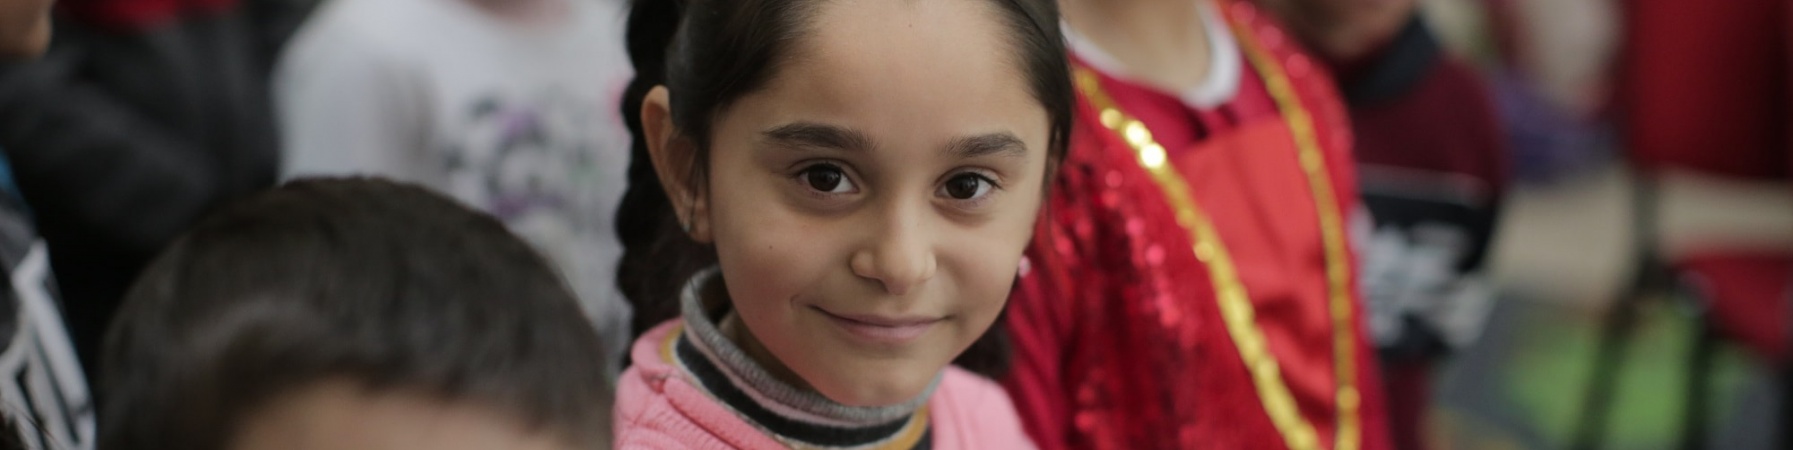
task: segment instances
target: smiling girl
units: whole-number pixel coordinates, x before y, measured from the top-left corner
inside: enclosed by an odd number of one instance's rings
[[[1020,268],[1054,166],[1063,156],[1070,121],[1071,91],[1054,2],[1046,0],[690,0],[637,2],[630,18],[629,46],[638,74],[623,105],[635,137],[630,190],[619,217],[619,232],[628,246],[618,282],[638,309],[637,329],[648,329],[637,342],[618,390],[618,448],[1028,448],[1028,443],[1008,399],[995,384],[948,365],[989,330],[1000,314]]]

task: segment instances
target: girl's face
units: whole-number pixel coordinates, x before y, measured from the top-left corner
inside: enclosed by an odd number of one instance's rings
[[[825,3],[787,61],[764,88],[740,99],[716,118],[706,181],[691,195],[674,191],[675,206],[688,213],[693,237],[715,243],[730,299],[746,332],[732,336],[770,369],[848,405],[887,405],[912,399],[993,323],[1005,303],[1042,200],[1048,166],[1049,118],[1030,90],[997,9],[980,1],[919,1],[847,0]],[[648,122],[665,103],[665,91],[649,95]],[[659,155],[680,146],[664,143],[654,150]]]

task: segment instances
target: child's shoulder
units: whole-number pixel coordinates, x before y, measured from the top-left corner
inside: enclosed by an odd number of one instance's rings
[[[670,356],[672,340],[677,338],[683,331],[682,323],[675,318],[655,326],[638,337],[630,347],[631,371],[639,372],[639,375],[649,377],[663,377],[672,375],[677,371]]]
[[[655,327],[637,339],[631,350],[632,366],[624,372],[619,382],[614,413],[615,449],[689,449],[780,448],[780,446],[689,382],[668,357],[671,343],[683,330],[675,320]]]
[[[936,399],[943,393],[950,392],[957,397],[972,398],[981,401],[999,400],[1005,403],[1009,402],[1006,393],[1000,385],[994,381],[961,368],[957,366],[949,365],[944,371],[940,385],[936,393]],[[997,398],[991,400],[992,395]]]
[[[937,448],[1004,448],[1021,449],[1033,447],[1024,430],[1010,398],[1000,385],[991,380],[954,366],[948,366],[938,387],[929,404],[930,413],[934,415]]]
[[[695,435],[703,434],[693,421],[681,414],[665,394],[662,384],[643,374],[640,367],[631,367],[622,376],[619,383],[614,412],[614,447],[618,449],[679,449],[700,448],[688,441]]]
[[[670,322],[656,327],[645,333],[633,343],[630,354],[631,365],[619,378],[616,401],[616,420],[620,430],[626,421],[660,420],[653,417],[676,412],[670,397],[678,394],[674,388],[670,393],[668,384],[676,381],[677,369],[663,354],[662,349],[669,346],[665,344],[677,335],[678,328],[676,322]]]

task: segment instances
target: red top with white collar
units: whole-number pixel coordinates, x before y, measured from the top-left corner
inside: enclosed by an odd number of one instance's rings
[[[1234,58],[1232,86],[1202,86],[1189,92],[1171,93],[1129,80],[1123,70],[1071,35],[1080,82],[1079,109],[1069,154],[1060,171],[1006,319],[1016,362],[1005,382],[1030,433],[1043,449],[1388,449],[1375,355],[1367,343],[1346,223],[1358,207],[1347,120],[1330,77],[1263,13],[1245,2],[1222,0],[1207,7],[1209,27],[1224,31],[1216,56]],[[1209,78],[1226,80],[1227,61],[1218,60]]]

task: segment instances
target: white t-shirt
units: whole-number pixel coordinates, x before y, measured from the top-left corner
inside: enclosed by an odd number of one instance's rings
[[[304,25],[280,59],[275,80],[277,106],[284,140],[283,177],[360,174],[378,175],[429,185],[500,218],[560,267],[616,359],[627,346],[630,310],[613,283],[621,248],[612,220],[628,183],[629,135],[619,112],[621,96],[633,73],[624,46],[625,8],[620,0],[569,0],[566,12],[549,25],[525,25],[492,17],[466,0],[331,0]]]

